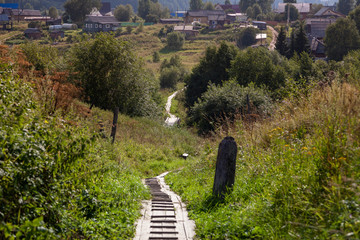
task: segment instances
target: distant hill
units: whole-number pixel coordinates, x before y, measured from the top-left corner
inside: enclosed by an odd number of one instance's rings
[[[59,9],[63,9],[63,4],[64,4],[66,0],[23,0],[19,7],[28,5],[29,4],[35,9],[44,10],[48,9],[52,6],[53,6]],[[168,7],[172,12],[178,10],[188,10],[189,6],[189,0],[159,0],[160,3],[164,6]],[[109,2],[111,3],[111,7],[114,8],[119,5],[122,4],[122,5],[131,4],[136,12],[137,10],[138,4],[138,0],[106,0],[103,2]],[[223,4],[226,0],[209,0],[215,4],[219,2]],[[15,0],[7,0],[4,2],[9,3],[16,3],[19,1]]]

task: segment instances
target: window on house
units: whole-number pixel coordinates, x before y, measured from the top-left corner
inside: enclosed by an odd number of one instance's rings
[[[106,28],[110,28],[110,24],[106,24]]]
[[[201,19],[199,17],[198,21],[201,22]]]
[[[196,18],[194,18],[193,21],[196,21]]]
[[[95,24],[95,28],[98,28],[98,24]]]
[[[99,24],[99,28],[102,28],[102,24]]]

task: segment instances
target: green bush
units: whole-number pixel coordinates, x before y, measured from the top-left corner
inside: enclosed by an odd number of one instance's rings
[[[156,63],[160,61],[160,55],[158,51],[157,51],[153,53],[153,62]]]
[[[170,67],[162,70],[160,76],[160,87],[163,88],[167,88],[176,89],[176,85],[180,80],[182,73],[181,73],[179,68],[175,67]]]
[[[243,86],[246,86],[252,82],[258,87],[265,86],[269,89],[273,91],[279,88],[284,84],[286,76],[285,68],[287,63],[285,58],[280,55],[276,52],[270,52],[268,49],[261,47],[257,48],[250,48],[245,51],[240,52],[232,63],[231,69],[229,71],[232,78],[236,79],[239,84]]]
[[[167,48],[171,49],[172,50],[179,50],[183,47],[185,40],[184,34],[177,32],[172,32],[167,35]]]
[[[237,116],[247,114],[248,112],[248,106],[250,114],[266,115],[271,112],[271,99],[265,91],[259,88],[256,88],[252,85],[245,87],[240,86],[239,84],[233,81],[228,81],[222,87],[211,84],[209,87],[208,91],[204,93],[199,101],[191,109],[189,119],[189,124],[197,126],[199,133],[204,134],[214,130],[218,127],[225,123],[231,123]],[[247,97],[248,96],[250,105],[247,104]]]
[[[256,34],[258,31],[257,29],[252,27],[249,27],[240,32],[239,36],[238,34],[237,45],[240,48],[244,48],[252,45],[256,43]]]

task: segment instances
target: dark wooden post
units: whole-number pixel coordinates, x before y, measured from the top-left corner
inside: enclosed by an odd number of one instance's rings
[[[116,132],[117,126],[118,117],[119,109],[120,108],[116,107],[114,109],[113,123],[112,125],[111,136],[113,139],[112,138],[112,143],[114,143],[115,139]]]
[[[225,137],[219,145],[218,153],[217,157],[215,177],[214,181],[213,190],[213,195],[217,196],[222,197],[228,192],[232,190],[235,179],[236,162],[237,152],[237,145],[233,137]]]

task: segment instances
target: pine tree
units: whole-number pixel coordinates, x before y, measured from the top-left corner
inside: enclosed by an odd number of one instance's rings
[[[289,58],[290,58],[294,55],[295,49],[295,32],[293,29],[291,32],[291,36],[290,45],[288,49],[287,56]]]
[[[299,54],[303,52],[305,52],[309,53],[310,51],[310,47],[308,42],[308,38],[306,34],[304,26],[304,22],[301,22],[300,25],[299,29],[296,34],[295,39],[295,41],[294,50]]]
[[[281,29],[277,38],[276,45],[275,43],[275,48],[281,55],[286,56],[289,49],[286,42],[286,33],[283,26]]]

